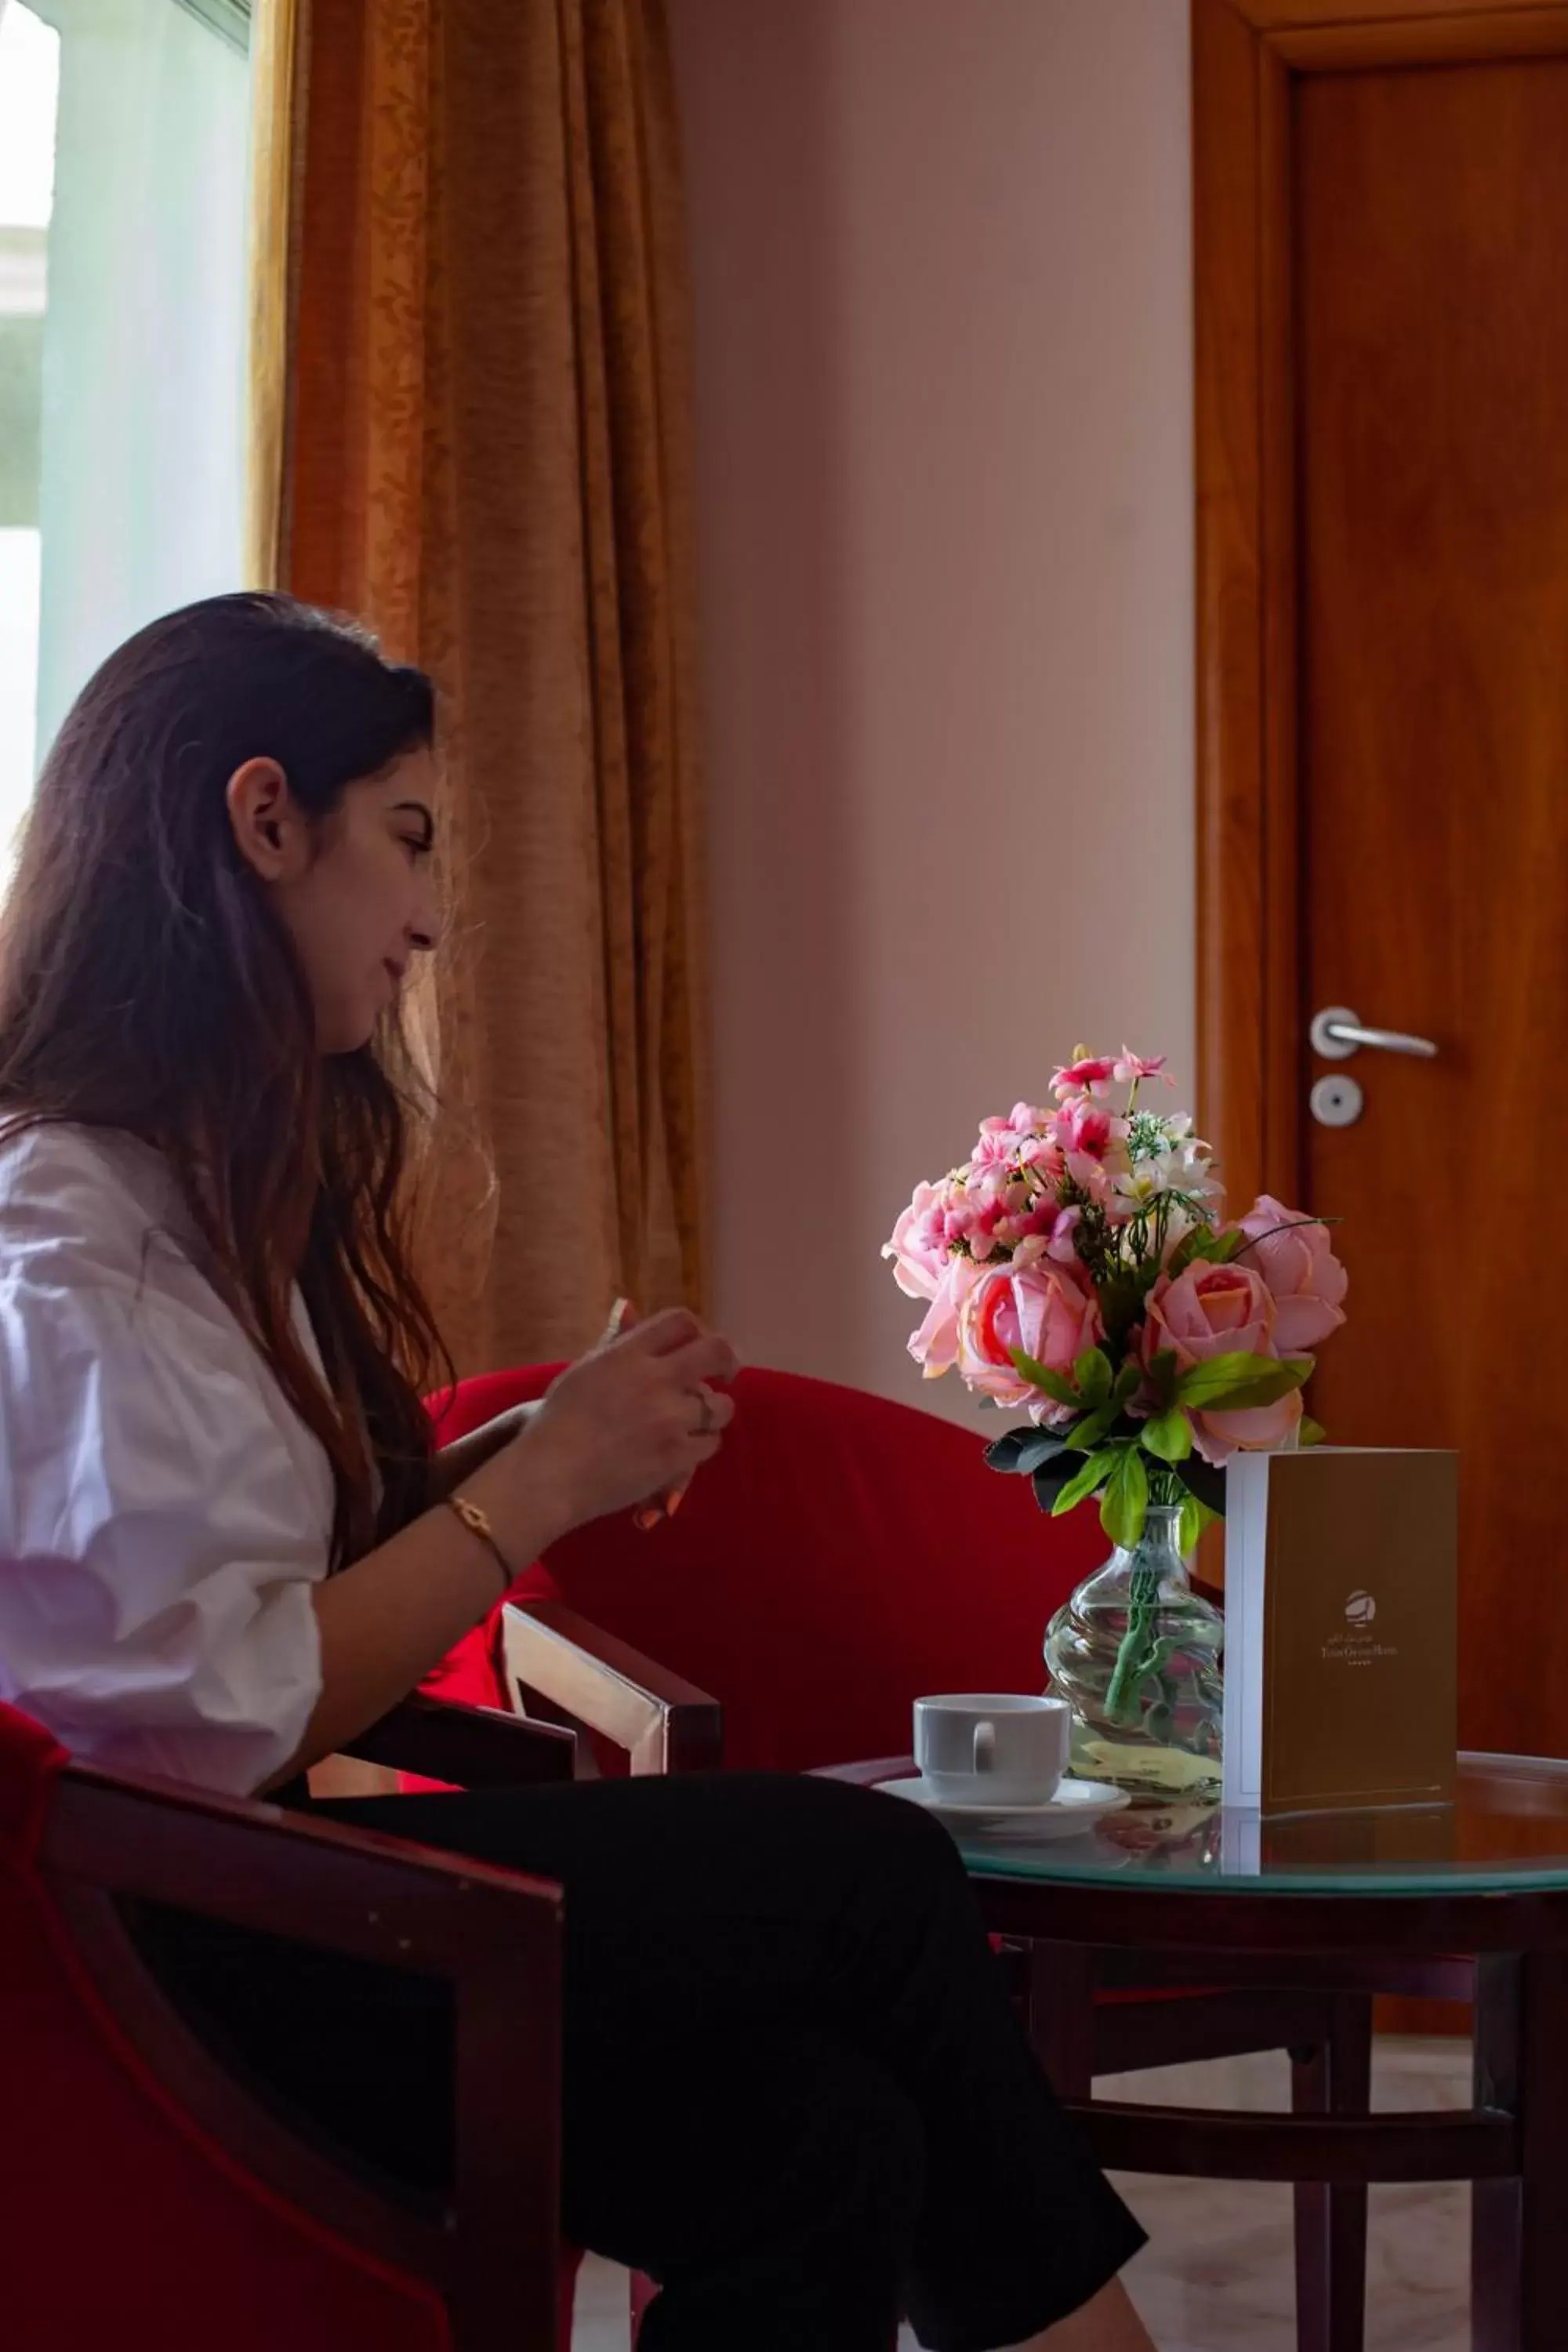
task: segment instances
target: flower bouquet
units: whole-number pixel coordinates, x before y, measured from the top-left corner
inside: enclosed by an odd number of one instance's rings
[[[929,1379],[954,1370],[975,1393],[1029,1417],[987,1449],[993,1468],[1030,1476],[1040,1505],[1058,1516],[1095,1496],[1116,1556],[1054,1619],[1045,1650],[1055,1683],[1073,1699],[1084,1735],[1075,1754],[1107,1778],[1105,1747],[1173,1748],[1218,1769],[1219,1738],[1218,1616],[1191,1591],[1184,1564],[1205,1522],[1224,1509],[1224,1465],[1234,1452],[1313,1442],[1322,1433],[1304,1418],[1301,1391],[1315,1366],[1312,1353],[1342,1322],[1347,1279],[1321,1222],[1296,1215],[1266,1195],[1238,1222],[1226,1222],[1211,1155],[1185,1116],[1152,1108],[1143,1097],[1164,1066],[1129,1053],[1100,1058],[1080,1048],[1053,1079],[1054,1104],[984,1120],[972,1157],[938,1183],[920,1185],[885,1248],[900,1287],[928,1310],[909,1346]],[[1191,1787],[1193,1771],[1148,1769],[1141,1757],[1137,1786]]]

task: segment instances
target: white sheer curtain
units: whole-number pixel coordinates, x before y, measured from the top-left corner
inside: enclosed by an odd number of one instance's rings
[[[47,289],[47,241],[52,198],[58,36],[28,8],[0,2],[0,874],[4,869],[4,849],[30,796],[36,763],[36,698],[38,648],[40,556],[38,491],[42,342]]]
[[[61,37],[54,211],[48,232],[39,512],[43,550],[37,740],[41,757],[79,688],[106,652],[146,620],[176,604],[241,583],[248,75],[244,50],[180,0],[28,0]]]

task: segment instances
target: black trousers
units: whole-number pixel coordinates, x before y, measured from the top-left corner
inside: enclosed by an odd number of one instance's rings
[[[560,1880],[565,1888],[563,2218],[570,2238],[662,2283],[642,2335],[647,2352],[883,2352],[901,2315],[935,2352],[983,2352],[1016,2344],[1085,2304],[1140,2247],[1142,2236],[1057,2105],[1013,2014],[955,1848],[920,1810],[876,1792],[823,1780],[718,1776],[331,1802],[321,1813]],[[316,2130],[409,2188],[439,2191],[451,2158],[450,1998],[434,1982],[172,1913],[142,1914],[137,1932],[157,1971],[209,2039]]]

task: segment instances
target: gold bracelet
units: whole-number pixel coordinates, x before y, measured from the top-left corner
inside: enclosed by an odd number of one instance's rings
[[[443,1501],[469,1533],[479,1540],[488,1549],[501,1572],[503,1580],[503,1591],[509,1591],[515,1580],[513,1571],[495,1537],[489,1517],[483,1508],[467,1496],[458,1493],[451,1493],[443,1497]]]

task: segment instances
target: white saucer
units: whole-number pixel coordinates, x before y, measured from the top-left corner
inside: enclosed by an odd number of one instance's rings
[[[884,1792],[921,1805],[954,1830],[984,1834],[1027,1835],[1034,1838],[1059,1838],[1081,1834],[1130,1802],[1128,1792],[1100,1782],[1064,1779],[1054,1796],[1043,1804],[1006,1805],[952,1802],[938,1798],[921,1775],[878,1784]]]

